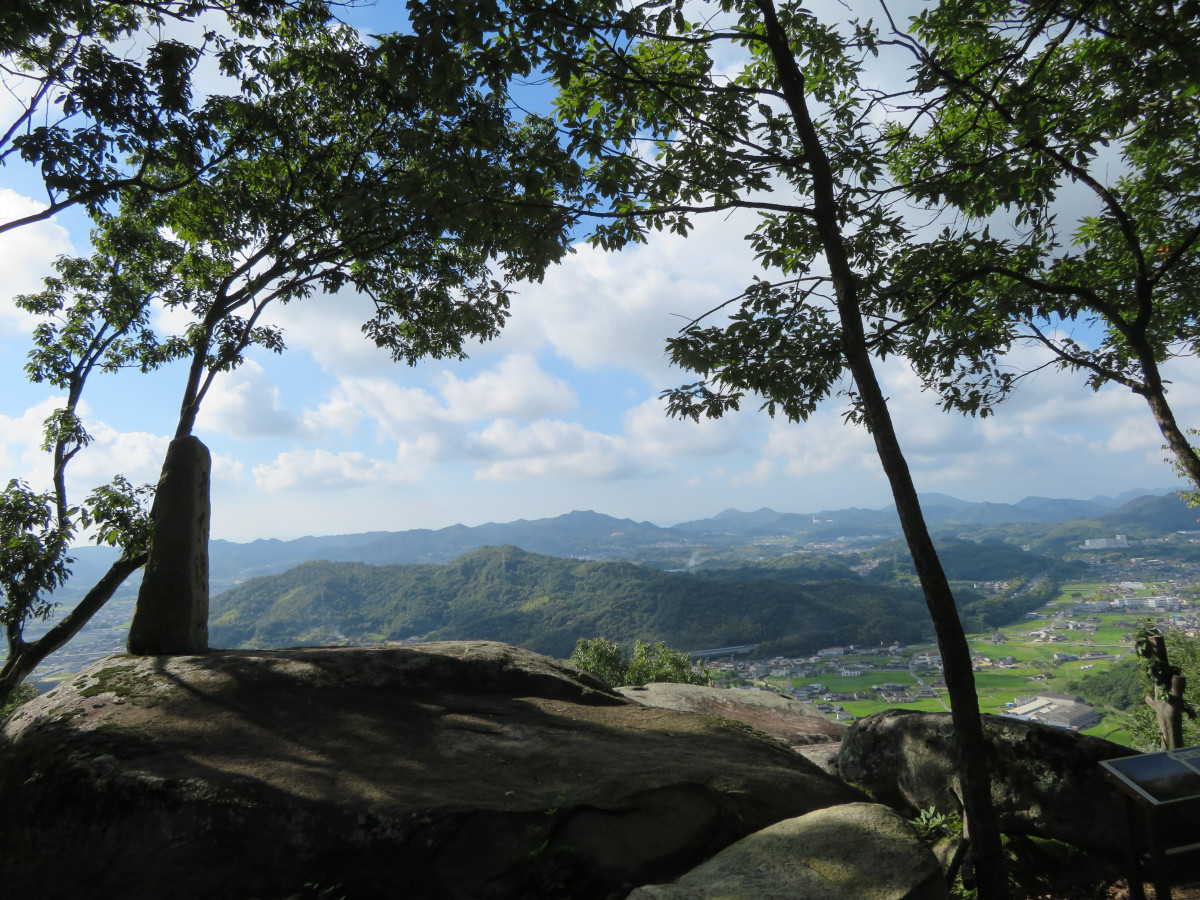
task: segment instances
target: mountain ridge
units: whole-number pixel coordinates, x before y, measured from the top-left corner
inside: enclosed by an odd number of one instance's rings
[[[445,563],[481,547],[510,545],[548,556],[645,561],[662,565],[693,565],[697,556],[706,557],[730,548],[784,541],[849,543],[883,542],[901,533],[894,506],[880,509],[850,508],[790,514],[765,507],[751,512],[727,509],[707,519],[689,520],[667,527],[582,509],[555,517],[471,526],[456,524],[444,528],[306,536],[290,540],[262,538],[247,543],[215,539],[210,542],[210,582],[214,593],[255,576],[276,574],[312,559],[376,564]],[[936,531],[1072,522],[1085,523],[1088,538],[1158,525],[1173,530],[1194,527],[1196,515],[1171,492],[1157,495],[1147,491],[1131,491],[1132,499],[1115,508],[1102,502],[1117,502],[1107,496],[1086,500],[1027,497],[1014,504],[977,503],[939,494],[921,494],[929,527]],[[80,545],[72,551],[77,582],[95,581],[116,557],[115,549]],[[135,587],[136,575],[125,587]]]

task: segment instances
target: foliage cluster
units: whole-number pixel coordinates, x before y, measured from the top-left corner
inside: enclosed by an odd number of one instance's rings
[[[631,685],[640,686],[655,682],[664,682],[702,685],[707,683],[707,676],[693,670],[687,654],[672,649],[663,641],[648,642],[637,638],[630,654],[626,655],[617,643],[604,637],[578,639],[567,664],[596,675],[615,687]]]
[[[0,724],[20,706],[39,695],[35,686],[25,681],[14,690],[0,708]]]
[[[1109,705],[1123,712],[1118,721],[1131,734],[1133,747],[1152,752],[1162,746],[1162,734],[1156,712],[1145,702],[1146,698],[1162,698],[1162,688],[1154,679],[1153,671],[1158,665],[1156,661],[1131,656],[1106,669],[1082,674],[1064,684],[1064,689],[1095,703]],[[1170,670],[1167,674],[1182,674],[1187,680],[1183,701],[1185,706],[1200,710],[1200,637],[1189,635],[1175,628],[1161,632],[1165,643]],[[1200,744],[1200,724],[1194,716],[1186,715],[1182,718],[1183,746]],[[1157,630],[1149,623],[1143,623],[1141,633],[1145,635]]]
[[[1200,701],[1200,637],[1189,636],[1176,629],[1162,630],[1149,619],[1143,621],[1137,633],[1137,652],[1141,658],[1142,684],[1146,701],[1133,709],[1133,720],[1129,730],[1133,733],[1135,746],[1151,749],[1164,745],[1171,749],[1200,743],[1200,722],[1197,718]],[[1166,730],[1160,716],[1153,711],[1148,701],[1163,702],[1168,696],[1173,676],[1184,676],[1186,682],[1181,702],[1175,710],[1181,721],[1182,743],[1174,746],[1166,742]],[[1165,649],[1165,660],[1155,653],[1151,643],[1161,639],[1161,647]]]
[[[1142,705],[1146,690],[1142,668],[1138,660],[1132,656],[1118,661],[1107,668],[1080,673],[1062,685],[1065,692],[1080,696],[1094,705],[1106,706],[1123,711],[1133,711]]]
[[[1018,583],[1010,587],[1006,593],[983,597],[963,606],[962,613],[965,629],[974,632],[984,632],[1007,625],[1019,619],[1025,614],[1041,607],[1056,595],[1064,567],[1057,566],[1028,583],[1018,579]]]

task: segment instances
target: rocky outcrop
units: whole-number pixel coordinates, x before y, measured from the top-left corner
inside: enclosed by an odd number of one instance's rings
[[[1101,775],[1100,760],[1130,755],[1130,749],[1104,740],[1037,723],[985,715],[984,728],[989,747],[989,767],[993,780],[992,793],[1002,831],[1052,838],[1093,850],[1119,852],[1121,829],[1113,826],[1122,816],[1116,793]],[[868,790],[875,799],[910,814],[932,806],[943,812],[959,812],[959,781],[954,768],[950,714],[887,710],[853,723],[842,742],[838,765],[843,778]]]
[[[643,886],[629,895],[631,900],[852,900],[947,900],[949,895],[942,871],[931,850],[922,842],[912,827],[893,811],[879,804],[855,803],[817,811],[770,826],[734,844],[671,884]]]
[[[863,797],[762,734],[724,718],[643,706],[623,698],[596,679],[508,645],[462,641],[411,648],[314,648],[285,651],[238,651],[176,657],[111,657],[22,708],[5,727],[0,759],[0,846],[22,850],[0,859],[0,881],[12,895],[45,898],[262,898],[301,896],[479,898],[619,896],[637,884],[674,879],[731,843],[774,823]]]
[[[740,721],[777,738],[794,748],[840,741],[848,726],[817,712],[812,706],[768,691],[732,690],[673,683],[654,683],[639,687],[624,687],[616,689],[624,696],[650,706],[722,716]]]

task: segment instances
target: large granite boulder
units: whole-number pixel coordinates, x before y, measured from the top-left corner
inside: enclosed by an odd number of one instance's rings
[[[856,900],[948,900],[949,894],[941,867],[931,851],[907,822],[885,806],[869,803],[854,803],[820,810],[770,826],[735,843],[671,884],[643,886],[630,894],[630,900]]]
[[[985,715],[984,728],[989,748],[989,768],[993,777],[992,794],[1002,831],[1056,839],[1085,848],[1115,853],[1121,851],[1121,807],[1115,790],[1103,777],[1099,761],[1129,755],[1130,749],[1101,739],[1038,723]],[[853,723],[842,742],[839,757],[839,770],[845,781],[865,787],[875,799],[910,814],[933,806],[943,812],[959,812],[961,791],[953,760],[953,734],[950,714],[889,709]]]
[[[728,719],[647,707],[624,699],[595,678],[501,643],[457,642],[406,648],[315,648],[279,651],[233,651],[181,657],[111,657],[22,708],[5,726],[0,751],[0,882],[12,896],[138,900],[144,898],[270,900],[301,896],[462,898],[603,897],[622,894],[637,884],[674,878],[734,841],[778,821],[863,797],[776,742]]]
[[[775,737],[796,749],[813,745],[840,741],[848,726],[820,713],[810,705],[769,691],[720,689],[703,686],[671,683],[653,683],[640,687],[624,687],[616,689],[624,696],[650,706],[722,716],[740,721]]]

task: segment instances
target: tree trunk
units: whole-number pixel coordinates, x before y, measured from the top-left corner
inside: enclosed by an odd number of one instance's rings
[[[1164,383],[1151,349],[1143,341],[1137,348],[1143,371],[1145,389],[1142,393],[1176,463],[1177,470],[1191,481],[1196,491],[1200,491],[1200,457],[1177,422],[1167,397]]]
[[[957,742],[957,761],[964,812],[964,832],[970,839],[970,858],[981,898],[1002,898],[1010,896],[1000,832],[992,803],[989,762],[991,752],[983,731],[970,651],[951,590],[926,525],[914,485],[896,435],[890,414],[863,343],[851,366],[877,452],[887,474],[906,539],[934,625],[951,703],[951,715]],[[843,318],[843,327],[855,324]],[[861,317],[856,324],[861,331]]]
[[[970,828],[971,854],[980,900],[1001,900],[1010,896],[1000,832],[992,803],[988,745],[983,732],[969,649],[954,599],[927,528],[911,476],[897,438],[888,406],[875,375],[863,326],[858,288],[842,231],[834,175],[824,147],[808,110],[803,74],[793,57],[787,35],[777,18],[772,0],[756,0],[765,25],[765,40],[778,70],[783,94],[795,123],[812,180],[814,217],[832,279],[842,331],[843,352],[857,388],[865,421],[872,435],[896,503],[897,510],[935,628],[951,703],[951,714],[957,741],[957,762],[966,824]]]
[[[208,650],[208,563],[210,454],[203,443],[191,435],[171,441],[151,514],[154,521],[149,557],[128,638],[128,652],[139,655],[181,655],[202,653]]]
[[[8,655],[4,665],[0,670],[0,706],[4,705],[24,679],[47,657],[70,641],[105,604],[129,575],[145,564],[148,556],[144,554],[131,558],[121,556],[72,611],[38,640],[28,643],[10,638]]]
[[[1147,695],[1143,701],[1155,712],[1163,748],[1169,750],[1183,747],[1183,716],[1187,706],[1184,696],[1186,685],[1186,677],[1177,673],[1178,669],[1171,666],[1165,640],[1162,634],[1152,634],[1147,637],[1145,649],[1138,651],[1159,664],[1150,670],[1162,695]]]
[[[1184,692],[1186,688],[1186,677],[1176,674],[1172,678],[1167,696],[1161,700],[1149,695],[1144,698],[1146,704],[1155,712],[1158,726],[1164,749],[1169,750],[1179,749],[1184,746],[1183,734]]]

